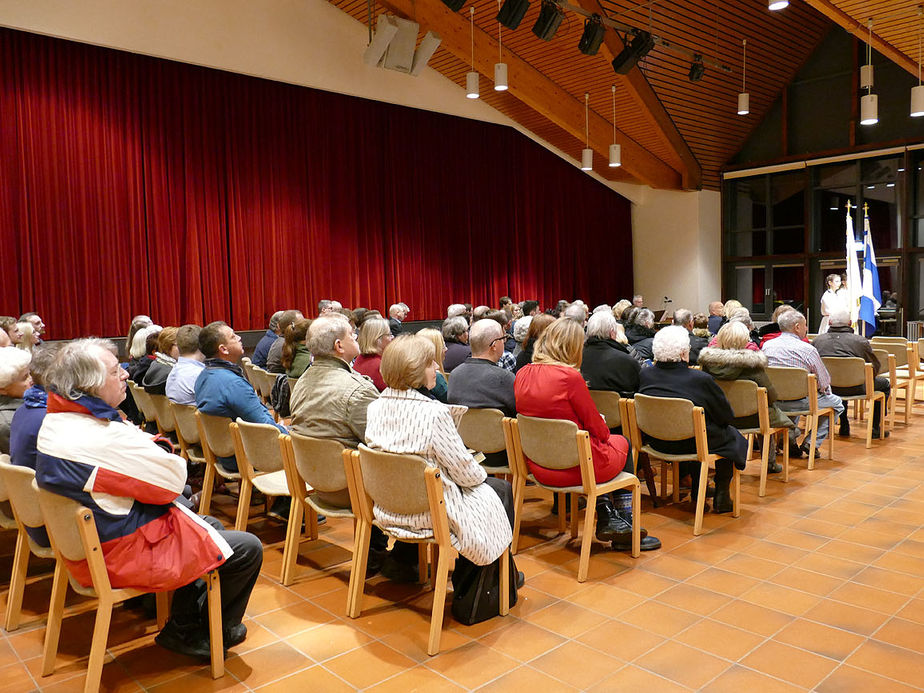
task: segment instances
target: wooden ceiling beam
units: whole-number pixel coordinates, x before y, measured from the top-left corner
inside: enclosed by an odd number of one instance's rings
[[[683,163],[682,177],[684,189],[700,189],[702,184],[702,168],[661,101],[639,68],[635,65],[627,76],[614,74],[614,81],[620,84],[638,103],[640,107],[651,116],[660,137]],[[600,51],[607,63],[611,63],[614,57],[622,51],[624,45],[622,40],[614,30],[607,30]],[[598,0],[577,0],[578,4],[587,11],[605,17],[606,13]]]
[[[865,43],[870,41],[870,32],[865,20],[859,20],[839,9],[828,0],[805,0],[806,4],[813,8]],[[913,75],[917,76],[918,70],[917,63],[891,44],[872,31],[871,45],[875,50]]]
[[[584,101],[578,99],[505,47],[503,56],[508,66],[509,93],[583,143],[585,139]],[[471,40],[467,9],[454,14],[440,0],[383,0],[380,4],[395,13],[418,22],[424,28],[439,33],[442,39],[441,46],[467,64],[471,63]],[[622,168],[636,179],[655,188],[680,190],[685,185],[682,174],[654,155],[617,128],[617,142],[622,146]],[[493,77],[493,67],[498,55],[498,42],[476,26],[474,32],[475,54],[475,68],[481,75]],[[589,133],[590,147],[606,161],[613,136],[613,124],[593,111],[589,113]]]

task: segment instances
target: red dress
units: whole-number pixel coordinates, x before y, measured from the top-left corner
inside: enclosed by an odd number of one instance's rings
[[[591,397],[586,383],[578,370],[562,365],[530,363],[517,372],[515,383],[515,393],[517,412],[527,416],[570,420],[589,433],[596,481],[602,483],[611,480],[624,469],[629,446],[628,442],[623,436],[611,434]],[[580,485],[582,481],[579,466],[558,471],[541,467],[527,459],[527,465],[537,480],[545,484],[556,486]]]
[[[353,369],[358,372],[371,378],[376,388],[381,392],[387,387],[380,373],[380,366],[382,358],[380,354],[372,354],[368,355],[361,355],[356,358],[353,364]]]

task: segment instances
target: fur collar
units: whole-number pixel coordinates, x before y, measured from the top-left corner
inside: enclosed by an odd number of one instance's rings
[[[706,347],[700,351],[697,363],[705,369],[709,366],[723,366],[743,369],[766,368],[768,363],[767,358],[762,352],[745,349],[728,350],[715,347]]]

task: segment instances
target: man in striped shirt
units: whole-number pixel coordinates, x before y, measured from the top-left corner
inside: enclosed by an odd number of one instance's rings
[[[832,407],[839,418],[844,409],[844,405],[841,399],[831,391],[829,374],[818,352],[812,344],[806,341],[807,327],[805,317],[797,311],[792,310],[779,315],[778,322],[781,332],[780,337],[766,342],[763,349],[770,366],[803,368],[816,376],[818,393],[818,409]],[[795,429],[790,429],[790,452],[799,458],[804,453],[808,453],[809,441],[805,440],[800,448],[795,446],[799,431]],[[783,410],[805,410],[808,406],[807,398],[789,401],[777,401],[777,406]],[[819,422],[816,441],[819,445],[828,435],[828,417],[822,417]]]

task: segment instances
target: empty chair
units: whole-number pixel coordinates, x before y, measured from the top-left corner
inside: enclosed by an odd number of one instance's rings
[[[874,406],[877,401],[884,410],[885,406],[885,393],[874,390],[874,378],[872,364],[867,363],[860,357],[823,357],[823,361],[830,375],[832,388],[837,389],[852,389],[863,390],[862,394],[846,395],[839,395],[845,402],[853,400],[859,402],[864,406]],[[866,448],[870,448],[873,434],[874,418],[870,411],[867,425]],[[885,426],[880,426],[880,437],[885,438]]]
[[[202,448],[206,463],[199,513],[205,515],[209,513],[211,500],[216,474],[228,480],[236,481],[241,479],[240,473],[231,471],[220,464],[217,458],[222,457],[233,457],[235,453],[234,443],[229,427],[232,422],[228,418],[205,414],[200,411],[196,410],[195,414]]]
[[[241,531],[246,530],[249,514],[251,494],[254,487],[269,499],[290,495],[279,440],[279,430],[274,426],[268,424],[250,423],[239,418],[229,425],[240,475],[239,501],[234,529]]]

